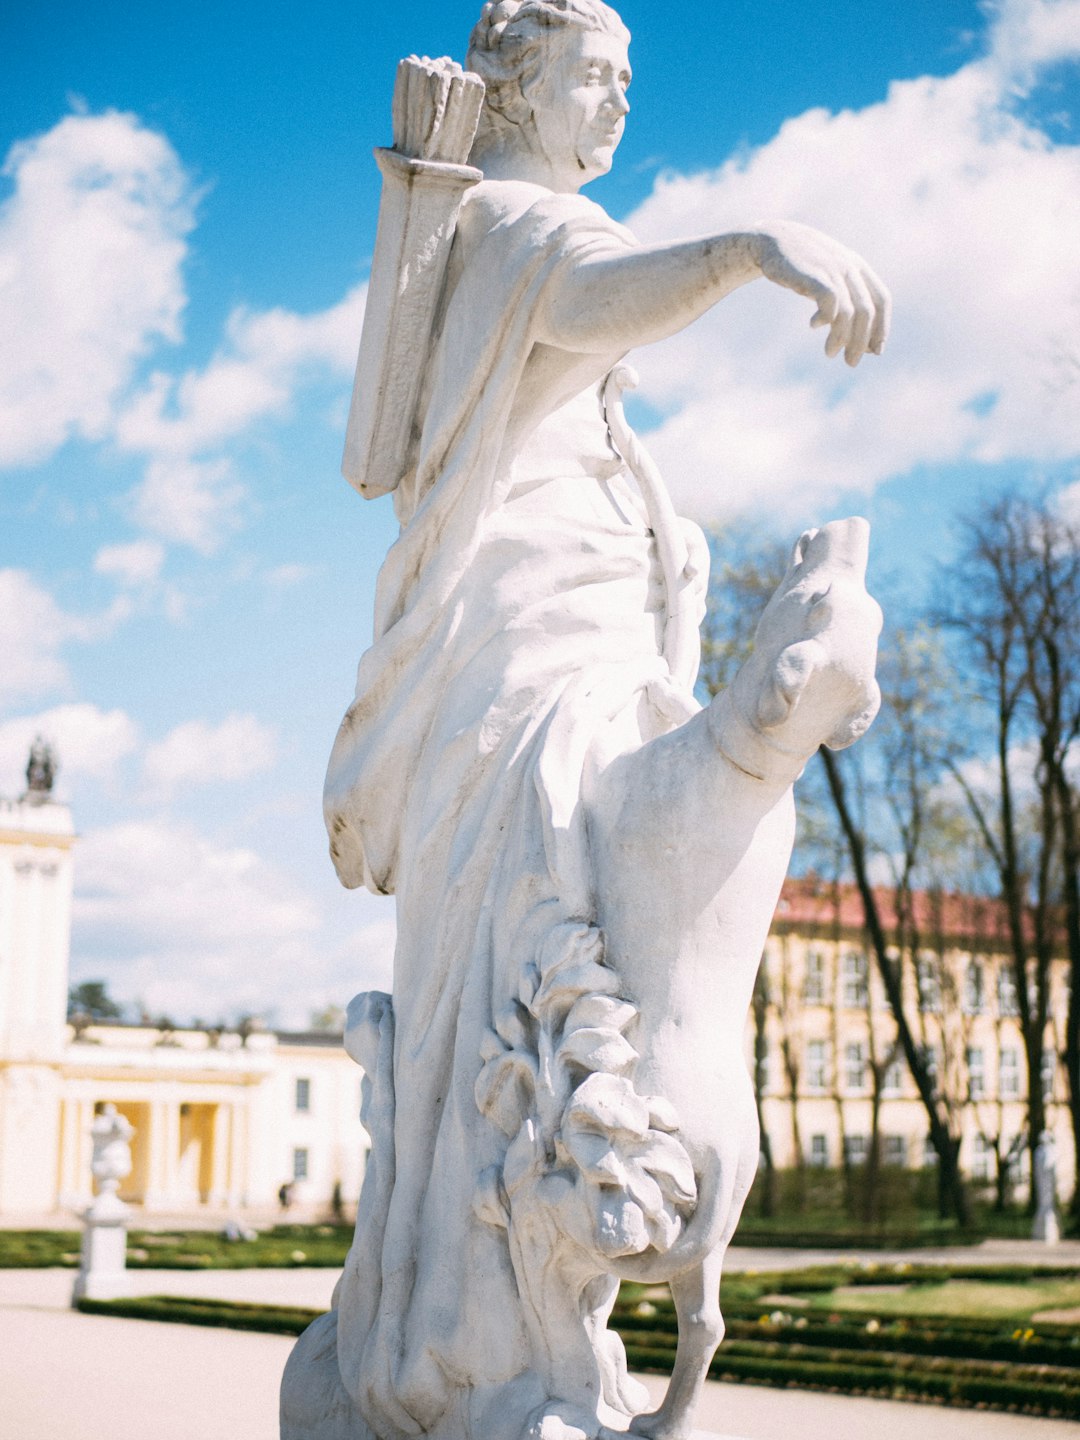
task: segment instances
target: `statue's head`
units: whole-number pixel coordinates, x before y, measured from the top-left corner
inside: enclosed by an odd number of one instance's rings
[[[496,147],[541,153],[572,190],[609,171],[629,107],[625,94],[631,76],[628,57],[629,34],[618,15],[600,0],[489,0],[471,36],[466,65],[485,81],[485,97],[475,149],[478,154]]]

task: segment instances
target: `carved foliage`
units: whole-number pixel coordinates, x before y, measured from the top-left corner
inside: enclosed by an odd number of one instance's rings
[[[664,1097],[639,1095],[631,1079],[639,1055],[625,1034],[638,1014],[635,1006],[619,993],[619,978],[604,961],[602,932],[594,926],[568,921],[549,930],[534,962],[524,968],[518,998],[497,1017],[482,1046],[483,1068],[475,1086],[478,1106],[511,1140],[501,1172],[483,1176],[478,1212],[491,1223],[508,1225],[517,1196],[531,1204],[542,1194],[564,1214],[586,1212],[588,1233],[577,1237],[604,1258],[671,1248],[695,1204],[697,1191],[691,1160],[677,1136],[678,1118]]]

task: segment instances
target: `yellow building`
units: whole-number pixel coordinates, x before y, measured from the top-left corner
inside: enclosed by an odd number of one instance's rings
[[[800,1151],[807,1164],[833,1167],[865,1157],[872,1133],[876,1089],[881,1158],[888,1163],[914,1168],[932,1162],[927,1115],[896,1039],[896,1028],[879,973],[867,952],[862,906],[855,887],[803,879],[786,882],[766,949],[761,980],[763,1004],[759,1010],[762,1116],[778,1169],[790,1167]],[[904,1006],[960,1139],[960,1168],[977,1182],[994,1180],[997,1153],[1011,1157],[1014,1176],[1023,1183],[1030,1173],[1030,1158],[1022,1145],[1026,1121],[1027,1068],[1013,971],[1006,957],[1001,908],[995,902],[964,895],[934,896],[920,892],[914,898],[920,952],[903,963]],[[1048,1124],[1057,1141],[1059,1196],[1072,1193],[1074,1162],[1062,1052],[1068,999],[1067,963],[1062,957],[1051,964],[1049,1010],[1040,1075]],[[875,892],[887,934],[896,933],[892,893]],[[748,1054],[754,1054],[754,1033],[748,1037]]]
[[[133,1169],[120,1194],[154,1212],[187,1212],[207,1206],[222,1212],[274,1206],[282,1183],[293,1182],[292,1199],[306,1206],[329,1206],[336,1194],[347,1205],[358,1197],[368,1140],[359,1120],[361,1071],[343,1052],[339,1035],[252,1030],[250,1034],[105,1023],[74,1026],[66,1022],[74,834],[71,812],[51,794],[51,775],[30,775],[30,789],[17,801],[0,801],[0,1216],[35,1215],[82,1207],[92,1194],[90,1125],[96,1108],[110,1101],[134,1124]]]

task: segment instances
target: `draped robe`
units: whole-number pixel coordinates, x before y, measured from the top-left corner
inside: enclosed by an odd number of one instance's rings
[[[505,1154],[507,1139],[479,1109],[475,1092],[485,1034],[518,993],[521,973],[553,927],[594,917],[581,779],[628,723],[639,744],[694,712],[693,697],[673,680],[661,653],[665,598],[655,546],[642,505],[610,443],[601,409],[599,384],[619,356],[572,353],[539,341],[543,310],[568,270],[588,256],[634,245],[630,235],[589,200],[517,182],[482,182],[465,201],[451,260],[447,297],[428,363],[425,416],[416,462],[395,497],[403,528],[379,575],[374,646],[360,660],[356,700],[341,725],[326,779],[326,813],[334,860],[344,884],[397,894],[398,936],[394,967],[392,1143],[374,1140],[373,1167],[361,1199],[356,1239],[336,1299],[338,1364],[345,1387],[378,1440],[408,1435],[516,1435],[520,1419],[500,1411],[501,1386],[535,1370],[504,1230],[485,1222],[474,1206],[479,1178]]]

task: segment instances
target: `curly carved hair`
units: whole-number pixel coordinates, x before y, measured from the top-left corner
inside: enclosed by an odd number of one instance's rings
[[[480,76],[486,86],[477,140],[493,129],[525,124],[532,114],[523,90],[541,69],[548,32],[558,27],[575,26],[629,39],[629,34],[616,12],[601,0],[488,0],[472,33],[465,67]]]

